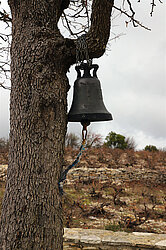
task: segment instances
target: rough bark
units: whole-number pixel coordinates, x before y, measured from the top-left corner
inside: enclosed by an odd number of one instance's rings
[[[1,221],[0,242],[1,249],[52,249],[59,250],[63,248],[62,244],[63,240],[63,230],[61,196],[58,187],[58,182],[63,164],[64,142],[67,120],[67,101],[68,81],[66,76],[66,72],[71,64],[75,62],[75,41],[63,38],[57,27],[57,23],[62,12],[62,10],[68,6],[69,1],[37,0],[9,0],[12,13],[12,25],[11,72],[10,127],[10,142],[8,175],[5,195],[4,197]],[[98,46],[100,42],[94,39],[100,39],[99,35],[95,32],[101,32],[102,28],[95,27],[101,18],[99,14],[103,10],[99,0],[94,1],[99,8],[94,7],[92,27],[88,37],[88,42],[92,50],[91,57],[98,56],[104,52],[103,47],[103,42],[107,43],[109,33],[107,28],[107,39],[103,38],[103,33],[101,34],[102,46]],[[108,4],[109,8],[108,14],[110,17],[111,9],[110,0]],[[111,21],[107,19],[107,27]],[[94,46],[97,41],[96,51]]]

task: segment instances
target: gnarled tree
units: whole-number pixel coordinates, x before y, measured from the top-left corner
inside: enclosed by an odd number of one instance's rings
[[[8,174],[1,219],[0,243],[1,249],[52,249],[59,250],[63,248],[63,224],[61,199],[61,195],[59,191],[58,184],[62,169],[65,138],[67,123],[67,92],[70,88],[66,74],[70,66],[75,63],[77,39],[64,38],[60,32],[58,26],[58,22],[63,12],[70,5],[70,0],[8,0],[12,15],[12,34],[11,57],[11,89],[10,112],[10,142]],[[90,28],[86,35],[89,54],[90,58],[95,58],[102,56],[105,50],[110,34],[110,17],[114,2],[113,0],[93,0],[92,4],[91,23]],[[132,20],[134,23],[134,15],[133,13]],[[85,4],[87,1],[80,1]]]
[[[58,28],[58,21],[64,9],[68,7],[70,1],[64,0],[9,0],[12,16],[12,35],[11,58],[11,84],[10,119],[10,141],[8,174],[6,190],[2,208],[0,243],[3,249],[54,249],[58,250],[62,249],[63,231],[61,197],[58,187],[58,183],[63,163],[63,158],[67,120],[67,92],[69,88],[68,80],[66,74],[71,64],[75,63],[76,53],[76,41],[71,39],[64,38],[61,34]],[[100,56],[104,53],[110,32],[110,17],[113,4],[113,1],[103,0],[94,0],[92,10],[91,27],[87,35],[88,46],[91,58]]]

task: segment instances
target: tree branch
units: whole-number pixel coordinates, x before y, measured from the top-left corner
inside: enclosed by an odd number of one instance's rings
[[[89,31],[87,34],[87,39],[89,54],[90,58],[97,58],[103,55],[105,51],[108,40],[110,35],[111,19],[111,15],[114,2],[114,0],[102,0],[104,1],[98,0],[94,0],[92,6],[91,22],[91,26]]]
[[[70,3],[70,0],[62,0],[61,4],[61,8],[62,12],[63,10],[68,8]]]
[[[150,15],[152,16],[154,11],[154,7],[156,7],[155,0],[152,0],[151,5],[152,5]],[[160,0],[157,0],[161,3],[164,3]]]
[[[115,6],[113,6],[113,8],[119,11],[123,14],[127,16],[130,20],[130,22],[131,20],[134,26],[135,27],[139,26],[147,30],[151,31],[151,29],[147,27],[142,24],[137,20],[134,18],[135,11],[133,15],[133,12],[132,15],[130,15],[125,11],[122,10],[122,9]]]
[[[6,23],[9,28],[9,23],[11,23],[12,19],[9,15],[5,10],[2,11],[4,12],[0,11],[0,21],[2,21]]]
[[[87,42],[89,58],[91,59],[93,58],[97,58],[103,55],[105,51],[106,47],[110,34],[111,18],[111,14],[114,2],[114,0],[93,0],[92,7],[91,21],[91,25],[89,30],[86,34],[86,42]],[[72,64],[76,63],[76,49],[77,39],[66,39],[66,46],[67,48],[66,53],[64,56],[64,61],[69,68]]]
[[[1,87],[7,90],[11,90],[11,88],[9,87],[4,86],[4,83],[0,83],[0,87]]]

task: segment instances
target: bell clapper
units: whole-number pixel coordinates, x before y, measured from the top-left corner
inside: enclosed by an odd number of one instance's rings
[[[82,131],[82,144],[85,145],[87,136],[87,126],[91,125],[90,124],[90,122],[88,121],[82,121],[81,124],[83,126]]]

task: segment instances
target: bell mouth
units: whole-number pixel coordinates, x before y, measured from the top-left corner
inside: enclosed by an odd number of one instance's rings
[[[84,120],[83,121],[82,119],[81,124],[83,127],[84,128],[90,125],[90,121]]]
[[[106,121],[113,120],[113,118],[111,114],[109,113],[91,113],[87,114],[89,113],[83,114],[73,114],[73,115],[69,113],[68,116],[68,121],[71,122],[79,122],[83,123],[88,122],[86,123],[91,122]]]

